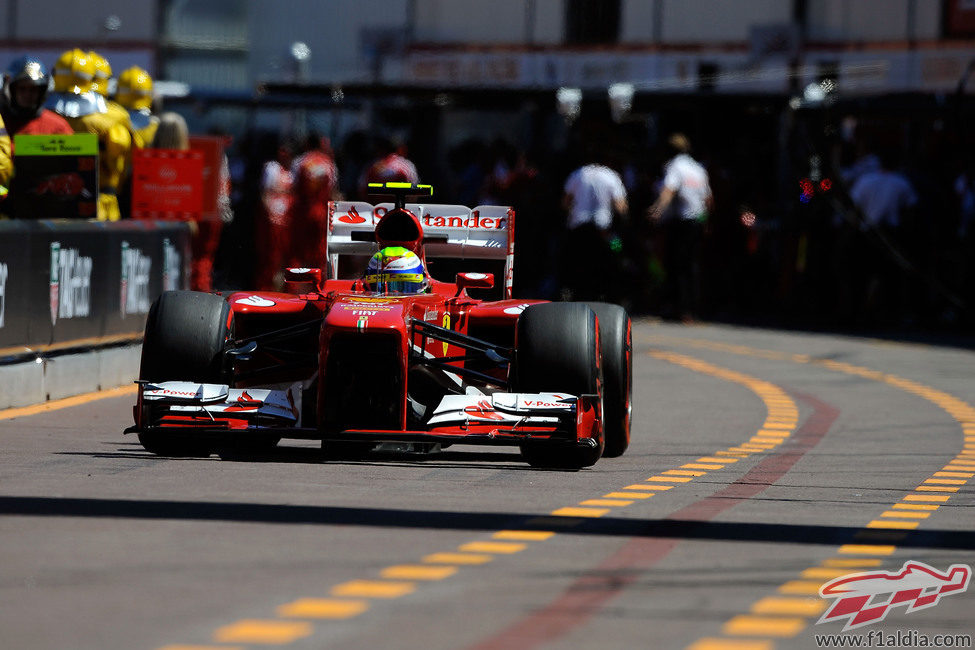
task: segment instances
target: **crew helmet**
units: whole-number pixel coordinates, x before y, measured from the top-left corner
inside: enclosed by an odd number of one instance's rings
[[[124,107],[131,110],[142,110],[150,108],[152,102],[153,80],[147,71],[137,66],[133,66],[123,71],[118,77],[115,100]]]
[[[9,108],[14,115],[36,115],[44,104],[48,91],[50,78],[46,67],[35,57],[27,55],[17,58],[9,65],[4,74],[3,92]],[[18,103],[16,94],[14,90],[14,85],[18,86],[25,85],[32,86],[40,90],[32,99],[31,105],[22,105]]]
[[[94,72],[92,84],[92,90],[107,98],[109,92],[108,85],[112,75],[112,69],[107,59],[103,56],[94,51],[89,51],[88,54],[94,65]]]
[[[426,275],[422,261],[417,254],[403,247],[391,246],[382,249],[373,255],[368,264],[364,281],[366,289],[373,292],[412,294],[428,292],[430,284]]]
[[[95,72],[95,63],[88,54],[76,48],[64,52],[58,59],[54,66],[53,72],[55,92],[81,94],[91,91]]]

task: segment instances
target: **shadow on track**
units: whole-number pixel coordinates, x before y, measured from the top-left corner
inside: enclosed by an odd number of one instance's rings
[[[0,496],[0,516],[49,516],[64,517],[253,522],[277,524],[306,524],[449,530],[490,531],[513,528],[546,529],[545,522],[532,521],[545,516],[497,512],[476,513],[427,510],[413,510],[243,503]],[[852,543],[885,543],[879,534],[868,542],[856,538],[863,529],[852,527],[784,524],[778,523],[731,523],[693,520],[604,518],[585,522],[571,529],[572,534],[643,538],[833,545]],[[975,531],[926,530],[909,532],[906,537],[895,542],[898,547],[937,549],[975,549]]]

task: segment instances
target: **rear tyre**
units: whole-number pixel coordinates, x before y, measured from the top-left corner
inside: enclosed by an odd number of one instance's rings
[[[517,325],[515,362],[513,370],[513,387],[516,392],[564,392],[576,395],[587,394],[601,395],[602,380],[597,349],[598,339],[595,313],[584,303],[547,303],[529,306],[520,316]],[[568,469],[577,469],[593,465],[601,457],[604,441],[601,435],[596,446],[544,441],[521,444],[523,458],[532,466]]]
[[[207,383],[226,383],[223,368],[223,349],[232,332],[232,312],[229,305],[223,298],[212,294],[188,291],[170,291],[162,294],[151,307],[147,320],[141,360],[140,379],[155,382],[179,380]],[[139,439],[146,451],[165,456],[209,456],[213,449],[212,443],[200,440],[191,434],[178,434],[154,431],[139,433]]]
[[[625,309],[619,305],[598,302],[588,304],[598,317],[599,327],[600,353],[604,384],[604,397],[603,426],[605,441],[604,457],[614,458],[622,455],[627,449],[630,439],[632,400],[632,354],[631,321]]]

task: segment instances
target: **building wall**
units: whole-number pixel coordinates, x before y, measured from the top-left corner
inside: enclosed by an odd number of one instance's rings
[[[391,83],[409,82],[417,69],[445,68],[462,77],[469,70],[483,69],[503,82],[558,84],[578,77],[602,84],[605,71],[619,64],[641,78],[672,78],[671,70],[677,65],[676,77],[693,76],[699,60],[716,61],[725,68],[749,66],[754,27],[790,26],[793,1],[783,0],[620,0],[620,48],[570,48],[565,45],[566,0],[289,0],[284,4],[257,0],[89,0],[0,0],[0,55],[8,59],[29,50],[52,62],[67,47],[101,48],[117,71],[136,63],[158,76],[189,83],[196,88],[250,92],[258,82],[303,80],[320,83],[366,82],[378,79]],[[839,55],[821,50],[834,44],[906,43],[910,39],[926,43],[942,38],[943,0],[808,0],[808,60]],[[956,74],[960,59],[952,54],[952,61],[917,62],[915,77],[923,79],[923,70],[944,70],[945,79]],[[312,54],[301,67],[288,51],[295,41],[306,42]],[[486,58],[463,51],[473,45],[489,45],[498,59],[485,65]],[[411,35],[414,43],[438,46],[427,50],[419,66],[408,46]],[[118,16],[117,30],[106,19]],[[166,62],[160,71],[155,69],[156,60]]]
[[[0,33],[9,40],[11,36],[21,39],[44,41],[55,39],[75,39],[79,40],[100,39],[107,41],[152,41],[156,36],[157,0],[100,0],[85,2],[58,0],[0,0]],[[111,16],[117,16],[120,20],[117,25],[107,20]]]
[[[936,39],[940,36],[941,10],[942,1],[938,0],[818,0],[809,4],[809,39],[813,41],[840,42],[854,42],[903,41],[913,37],[920,40]],[[913,24],[910,18],[913,11]]]
[[[778,0],[745,0],[741,2],[724,2],[720,0],[653,0],[662,4],[660,11],[661,23],[660,28],[661,42],[667,44],[727,43],[731,42],[748,43],[750,30],[753,25],[787,23],[791,20],[791,3]],[[650,34],[645,32],[639,35],[649,41]],[[637,0],[627,0],[627,4],[642,4]]]
[[[326,3],[315,0],[292,0],[280,5],[257,0],[247,0],[250,12],[250,69],[254,81],[294,81],[298,71],[290,52],[291,44],[297,41],[305,42],[312,52],[307,64],[306,79],[318,82],[347,81],[365,81],[372,77],[371,62],[367,55],[366,40],[384,34],[406,37],[408,0],[330,0]]]

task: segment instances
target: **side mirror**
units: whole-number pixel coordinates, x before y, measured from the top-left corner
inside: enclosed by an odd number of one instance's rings
[[[490,273],[480,273],[469,272],[465,273],[458,273],[456,276],[456,283],[459,289],[477,288],[478,289],[491,289],[494,285],[494,274]]]
[[[320,289],[322,284],[322,269],[318,268],[300,268],[294,267],[285,269],[284,276],[285,281],[291,283],[296,283],[305,282],[312,283],[316,290]]]

